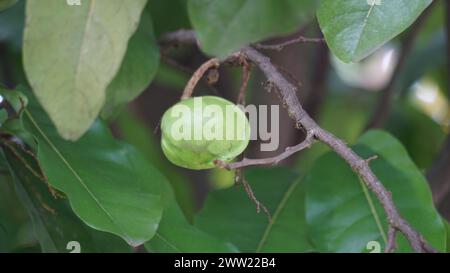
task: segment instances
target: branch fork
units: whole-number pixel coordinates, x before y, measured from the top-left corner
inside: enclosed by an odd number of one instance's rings
[[[288,148],[281,154],[275,157],[263,159],[248,159],[244,158],[242,161],[228,164],[221,161],[215,162],[218,167],[229,169],[233,169],[256,165],[272,165],[277,163],[295,153],[309,147],[315,142],[322,142],[328,146],[345,161],[375,195],[385,211],[389,228],[389,236],[385,251],[392,252],[395,250],[396,233],[400,232],[405,236],[414,252],[437,252],[433,247],[428,244],[421,234],[417,231],[401,216],[394,203],[391,194],[379,180],[370,167],[369,163],[376,158],[363,159],[345,144],[346,143],[329,132],[320,127],[309,115],[304,109],[297,96],[297,88],[289,81],[285,77],[274,64],[272,64],[270,59],[259,52],[252,47],[246,46],[239,51],[231,55],[227,59],[236,60],[235,57],[244,56],[251,63],[262,71],[266,77],[268,82],[277,92],[280,98],[281,103],[286,109],[298,128],[304,130],[307,134],[306,140],[295,146]],[[195,85],[204,73],[211,67],[216,67],[220,64],[218,59],[212,59],[200,67],[186,87],[185,92],[190,96]],[[195,32],[191,31],[188,36],[185,30],[182,37],[174,37],[177,33],[171,34],[172,39],[177,43],[183,42],[192,43],[196,40]]]

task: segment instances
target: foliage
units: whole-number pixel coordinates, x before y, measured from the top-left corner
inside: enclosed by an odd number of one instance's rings
[[[255,167],[242,171],[256,197],[271,212],[272,222],[262,212],[258,214],[254,201],[232,175],[220,176],[224,181],[204,181],[220,179],[203,171],[187,172],[171,164],[163,155],[158,138],[152,131],[170,105],[175,103],[191,73],[171,62],[170,58],[178,59],[196,68],[207,54],[222,60],[248,44],[267,45],[269,39],[288,35],[323,36],[333,58],[364,65],[364,59],[386,44],[396,47],[404,41],[398,38],[431,6],[431,0],[173,0],[83,0],[80,5],[70,5],[64,0],[0,0],[0,252],[70,252],[69,243],[75,241],[81,244],[81,252],[132,252],[136,250],[154,252],[368,252],[367,244],[372,240],[386,246],[388,225],[384,210],[374,195],[341,157],[324,146],[317,146],[301,155],[293,165],[271,168]],[[322,126],[351,144],[354,151],[363,158],[378,157],[369,164],[381,182],[392,194],[394,202],[402,215],[436,250],[449,251],[449,224],[436,210],[424,172],[431,167],[448,132],[449,113],[440,120],[411,102],[410,87],[423,77],[431,78],[440,89],[448,88],[448,78],[442,75],[446,42],[442,30],[443,16],[433,16],[403,64],[404,69],[396,74],[394,107],[385,131],[362,131],[376,96],[348,85],[328,66],[324,72],[330,77],[318,78],[314,74],[319,65],[315,54],[303,59],[291,52],[278,58],[302,63],[302,90],[314,87],[320,81],[330,93],[317,118]],[[189,47],[176,50],[159,42],[168,32],[191,28],[196,32],[199,50]],[[218,87],[239,91],[240,74],[222,68]],[[177,146],[176,155],[183,154],[184,166],[202,161],[197,149],[190,154]],[[397,252],[411,252],[406,238],[397,236]],[[290,124],[282,118],[281,138],[287,143]],[[213,184],[234,185],[227,189],[206,190],[207,182]],[[255,92],[251,95],[253,102],[262,104],[267,98]],[[199,92],[209,92],[211,85],[200,82]],[[221,144],[213,150],[226,155],[227,148]],[[228,99],[236,94],[219,91],[219,95]],[[157,101],[139,108],[139,104],[146,100]],[[283,71],[282,75],[294,82],[290,72]],[[208,157],[208,168],[215,166]],[[302,54],[313,52],[309,46]]]

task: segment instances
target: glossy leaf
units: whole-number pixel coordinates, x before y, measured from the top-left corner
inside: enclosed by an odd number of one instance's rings
[[[201,46],[207,53],[223,57],[235,50],[237,50],[244,45],[277,35],[285,34],[294,31],[299,28],[313,16],[315,6],[317,1],[313,0],[306,0],[302,1],[294,0],[230,0],[226,1],[220,0],[192,0],[188,2],[188,10],[190,19],[193,26],[197,33]]]
[[[389,0],[376,1],[362,0],[321,0],[317,13],[317,17],[322,31],[330,48],[334,54],[344,62],[356,62],[364,58],[373,52],[385,43],[393,38],[410,26],[433,0],[397,0],[393,1]]]
[[[11,142],[3,142],[2,148],[7,159],[10,170],[13,175],[15,188],[18,195],[28,212],[32,221],[35,233],[43,252],[60,252],[65,253],[69,252],[66,248],[69,241],[76,241],[80,243],[83,252],[94,252],[94,247],[87,226],[78,219],[72,212],[66,202],[62,197],[56,197],[51,193],[51,189],[44,177],[35,158],[30,153],[25,151],[21,146]]]
[[[242,187],[235,187],[231,189],[210,193],[203,210],[195,217],[195,225],[207,232],[234,244],[243,252],[305,252],[313,250],[307,239],[304,205],[304,198],[302,186],[295,174],[284,168],[274,168],[272,169],[252,169],[246,172],[246,176],[253,189],[256,196],[270,211],[273,217],[273,223],[269,222],[267,216],[263,213],[257,214],[255,204],[250,200]]]
[[[141,13],[147,1],[143,0],[124,1],[120,0],[86,0],[79,6],[69,6],[65,1],[43,0],[29,0],[26,7],[27,21],[24,37],[24,66],[30,83],[35,93],[61,135],[66,139],[75,140],[79,138],[89,129],[103,106],[107,87],[118,71],[127,48],[128,41],[137,28]]]
[[[306,179],[306,216],[313,243],[320,252],[362,252],[367,251],[366,246],[371,241],[377,241],[381,246],[385,245],[387,230],[385,215],[378,201],[342,159],[333,153],[328,153],[318,160]],[[355,148],[358,154],[366,158],[378,154],[378,159],[371,162],[372,169],[380,180],[392,194],[393,199],[401,214],[436,248],[440,250],[445,250],[445,229],[442,221],[433,205],[431,194],[426,180],[411,160],[402,145],[393,137],[382,131],[370,131],[360,138]],[[404,236],[399,235],[397,240],[399,253],[411,250]]]
[[[136,98],[150,83],[154,77],[158,68],[160,52],[153,34],[153,30],[151,18],[147,13],[143,13],[140,24],[136,32],[130,40],[126,53],[119,71],[107,89],[106,100],[105,105],[102,112],[102,116],[106,117],[110,117],[117,113],[117,108],[126,103]]]
[[[139,245],[153,237],[160,221],[163,207],[162,185],[167,182],[157,169],[150,165],[140,153],[129,145],[114,139],[104,124],[97,120],[87,134],[75,143],[63,140],[59,137],[51,123],[45,116],[39,108],[32,104],[25,113],[24,120],[27,127],[36,137],[38,144],[38,158],[41,166],[51,185],[66,194],[75,213],[90,226],[96,229],[112,233],[121,237],[133,246]]]
[[[151,15],[154,24],[155,34],[159,36],[164,33],[169,32],[175,31],[181,29],[190,29],[190,23],[187,12],[187,0],[173,0],[169,1],[165,0],[151,0],[147,6],[147,10]]]
[[[120,114],[116,121],[120,130],[121,137],[128,143],[129,143],[135,147],[144,154],[149,161],[169,180],[174,192],[176,200],[184,213],[190,221],[194,212],[194,206],[195,202],[189,180],[169,163],[164,157],[161,150],[160,141],[150,129],[146,125],[130,108]]]
[[[18,199],[13,188],[14,185],[9,171],[7,162],[0,147],[0,253],[13,252],[19,251],[27,246],[33,246],[36,242],[32,233],[28,233],[30,223],[27,212]]]
[[[151,252],[174,253],[190,253],[194,252],[211,253],[217,253],[237,252],[236,247],[231,244],[216,238],[202,231],[188,222],[175,201],[167,203],[170,205],[165,208],[162,220],[161,221],[160,226],[154,238],[145,244],[146,248]],[[169,192],[170,196],[169,198],[173,200],[173,193]]]

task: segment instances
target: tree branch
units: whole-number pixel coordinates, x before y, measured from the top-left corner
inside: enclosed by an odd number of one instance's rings
[[[400,214],[394,204],[391,194],[383,185],[372,171],[369,165],[369,161],[362,158],[351,149],[341,140],[329,132],[321,128],[308,114],[303,108],[297,97],[297,88],[288,81],[277,69],[271,62],[269,58],[260,53],[252,47],[246,46],[241,49],[237,54],[242,54],[250,61],[262,71],[268,80],[269,84],[273,85],[279,92],[280,98],[282,103],[286,108],[290,117],[295,121],[297,128],[303,128],[307,133],[315,139],[327,145],[343,159],[344,159],[354,172],[361,177],[365,184],[375,195],[383,207],[390,227],[394,228],[404,234],[415,252],[436,252],[425,240]],[[189,37],[188,42],[195,38]]]
[[[209,60],[200,66],[194,73],[187,84],[182,95],[181,100],[184,100],[190,98],[194,90],[194,89],[207,71],[212,68],[218,68],[220,64],[220,60],[216,58],[214,58]]]
[[[308,135],[303,142],[295,146],[286,148],[285,152],[282,153],[277,156],[268,158],[258,159],[252,159],[244,158],[242,161],[230,163],[226,163],[218,160],[214,162],[218,167],[223,168],[230,170],[251,166],[262,165],[277,165],[283,160],[298,152],[303,150],[312,146],[316,141],[312,135]]]
[[[237,102],[237,104],[244,105],[246,104],[246,100],[245,93],[250,79],[252,66],[245,60],[247,59],[242,59],[241,61],[241,65],[243,70],[242,74],[242,78],[241,85],[239,91]]]
[[[395,251],[396,245],[396,236],[397,230],[392,226],[389,227],[388,236],[388,241],[384,252],[387,253],[392,253]]]
[[[278,44],[274,44],[268,45],[258,43],[253,46],[257,49],[266,50],[271,50],[280,51],[284,49],[285,47],[300,43],[322,43],[325,41],[324,38],[310,38],[302,36],[299,36],[295,38]]]

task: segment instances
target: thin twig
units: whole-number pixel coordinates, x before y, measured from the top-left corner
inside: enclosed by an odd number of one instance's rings
[[[297,97],[297,88],[288,81],[277,69],[268,58],[249,46],[241,49],[237,54],[242,54],[262,71],[267,78],[269,83],[274,86],[278,90],[282,104],[286,106],[289,115],[295,122],[297,128],[302,128],[313,136],[317,140],[327,145],[343,159],[344,159],[354,172],[363,180],[366,185],[375,195],[381,204],[385,212],[389,226],[393,227],[404,235],[415,252],[437,252],[426,241],[399,213],[393,201],[391,194],[378,179],[369,166],[369,162],[358,155],[341,140],[322,128],[309,116],[300,103]],[[192,42],[193,37],[189,38]]]
[[[216,58],[213,58],[207,61],[199,67],[190,79],[186,86],[182,95],[181,100],[184,100],[190,98],[196,86],[200,80],[207,71],[212,68],[218,68],[220,64],[220,60]]]
[[[284,49],[285,47],[300,43],[322,43],[325,41],[324,38],[310,38],[302,36],[300,36],[293,39],[277,44],[273,44],[269,45],[261,44],[259,43],[254,45],[255,48],[265,50],[271,50],[280,51]]]
[[[397,231],[393,226],[389,226],[388,237],[388,239],[385,250],[383,251],[386,253],[392,253],[395,251],[396,247],[396,235]]]
[[[161,54],[161,60],[163,61],[174,68],[179,70],[185,73],[190,75],[194,74],[195,71],[192,69],[179,63],[171,58],[164,54]],[[202,83],[204,83],[211,91],[214,95],[219,95],[219,93],[218,89],[207,80],[206,80],[202,78]]]
[[[270,212],[265,205],[260,202],[256,197],[250,185],[246,180],[245,178],[243,179],[242,180],[242,184],[250,200],[254,202],[256,206],[257,213],[260,213],[261,209],[262,209],[267,216],[270,223],[271,221],[272,223],[272,218]]]
[[[239,91],[238,99],[237,100],[237,104],[246,106],[245,105],[246,103],[246,99],[245,94],[250,78],[252,66],[247,61],[245,58],[242,58],[242,70],[243,68],[242,74],[242,78],[241,85]]]
[[[268,158],[258,159],[251,159],[245,158],[239,162],[227,163],[217,160],[216,159],[215,163],[218,167],[223,168],[230,170],[237,169],[250,166],[263,165],[277,165],[283,160],[298,152],[303,150],[312,146],[316,141],[313,136],[313,134],[311,134],[306,137],[306,139],[298,145],[286,148],[284,152],[276,156]]]
[[[298,80],[292,73],[282,66],[276,65],[274,64],[275,67],[290,80],[290,82],[294,84],[295,86],[299,88],[303,86],[302,85],[301,81]]]
[[[290,116],[302,127],[308,132],[313,132],[315,138],[327,145],[348,163],[354,172],[361,177],[370,190],[372,190],[382,205],[386,213],[388,219],[388,223],[399,230],[405,235],[414,251],[419,252],[424,252],[426,248],[433,249],[427,244],[422,236],[415,230],[411,226],[407,221],[403,219],[395,206],[391,195],[386,189],[369,167],[368,162],[360,157],[341,140],[319,126],[306,112],[301,105],[296,95],[297,89],[281,75],[271,63],[269,59],[251,47],[244,47],[242,51],[251,61],[261,69],[266,76],[277,88],[280,92],[281,98],[283,102],[287,107]]]

